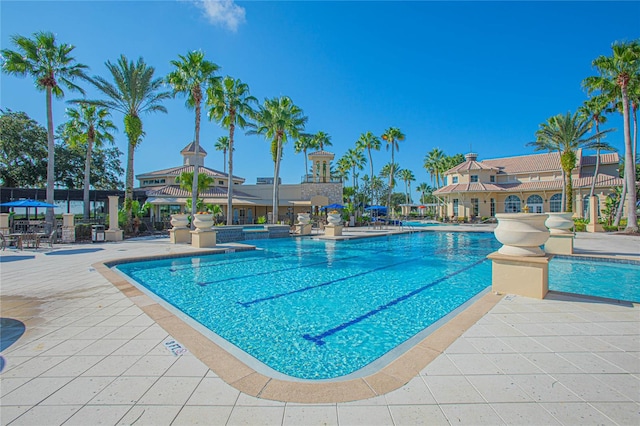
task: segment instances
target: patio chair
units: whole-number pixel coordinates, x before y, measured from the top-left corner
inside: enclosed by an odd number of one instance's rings
[[[49,247],[53,248],[53,244],[57,243],[57,229],[53,229],[51,233],[47,236],[42,237],[40,238],[40,242],[47,242],[49,245]]]

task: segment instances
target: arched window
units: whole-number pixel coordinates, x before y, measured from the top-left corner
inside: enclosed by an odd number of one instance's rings
[[[515,195],[509,195],[505,200],[505,213],[517,213],[521,212],[521,202],[520,198]]]
[[[529,212],[532,213],[543,213],[543,198],[538,195],[532,195],[527,198],[527,202],[526,203],[529,208]]]
[[[562,206],[562,193],[558,193],[551,196],[550,201],[550,212],[561,212]]]

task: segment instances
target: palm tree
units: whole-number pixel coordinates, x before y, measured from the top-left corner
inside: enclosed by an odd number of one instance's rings
[[[596,133],[599,133],[599,125],[606,122],[607,118],[604,114],[607,112],[608,101],[604,96],[600,95],[599,96],[595,96],[588,100],[582,106],[578,108],[578,113],[588,119],[593,120]],[[609,144],[598,139],[589,145],[589,148],[596,150],[596,162],[594,174],[589,197],[593,197],[595,192],[595,187],[599,171],[600,159],[600,151],[615,151],[616,149]]]
[[[220,136],[215,143],[214,148],[218,151],[222,151],[223,153],[223,172],[226,173],[226,155],[229,149],[229,137],[227,136]]]
[[[590,136],[586,136],[592,126],[591,121],[578,113],[572,114],[568,111],[566,115],[561,114],[551,117],[544,123],[540,124],[540,128],[536,133],[536,141],[528,143],[529,146],[534,146],[536,151],[543,150],[556,151],[560,153],[560,158],[561,166],[565,179],[565,185],[563,197],[562,210],[572,212],[573,210],[573,193],[571,171],[575,168],[576,162],[576,157],[575,150],[592,142],[598,140],[606,133],[613,129],[608,129]]]
[[[399,142],[405,140],[405,135],[401,132],[399,128],[390,127],[382,134],[382,138],[386,143],[386,147],[388,151],[391,147],[391,160],[389,174],[388,173],[389,181],[389,187],[388,202],[387,206],[390,211],[391,208],[391,196],[395,183],[394,179],[396,174],[395,166],[395,162],[394,155],[395,151],[399,149]]]
[[[589,93],[598,90],[614,104],[621,102],[624,132],[625,150],[625,170],[624,174],[628,190],[627,195],[628,220],[625,232],[633,233],[638,231],[636,207],[635,174],[635,165],[634,150],[632,145],[630,131],[629,88],[634,86],[640,78],[640,41],[635,40],[628,43],[614,43],[612,47],[612,56],[600,56],[592,62],[593,67],[598,71],[598,76],[587,77],[583,82]]]
[[[135,63],[129,60],[122,54],[115,64],[108,61],[104,64],[112,75],[114,84],[99,76],[94,77],[91,82],[110,99],[94,101],[74,101],[78,102],[85,102],[118,111],[124,115],[124,130],[128,140],[127,160],[125,190],[125,210],[128,222],[130,222],[132,209],[134,177],[134,152],[144,136],[143,125],[140,116],[145,113],[160,112],[167,113],[167,109],[161,103],[172,96],[169,91],[161,91],[164,83],[162,78],[154,78],[155,67],[148,66],[141,56]]]
[[[229,131],[228,185],[227,196],[227,225],[231,225],[233,220],[232,216],[233,178],[233,165],[234,135],[236,126],[243,129],[249,125],[247,118],[255,114],[251,104],[257,103],[257,99],[250,95],[248,85],[244,83],[239,79],[235,79],[228,76],[221,81],[215,84],[209,89],[208,101],[211,108],[209,112],[209,117],[214,119]]]
[[[362,133],[359,138],[356,142],[356,149],[362,151],[367,150],[368,155],[369,159],[370,171],[370,176],[374,176],[374,169],[371,150],[379,151],[381,146],[381,140],[370,131],[365,132],[367,133]],[[374,197],[370,194],[372,199]]]
[[[199,203],[199,194],[208,190],[209,186],[216,180],[211,176],[210,176],[205,173],[199,173],[199,176],[195,180],[197,182],[196,191],[196,200],[191,199],[191,213],[194,214],[198,211]],[[194,172],[182,172],[176,180],[180,187],[182,189],[186,191],[192,191],[194,185]],[[193,206],[197,206],[194,209]]]
[[[64,132],[72,145],[86,147],[86,151],[83,196],[83,215],[84,219],[89,219],[90,215],[90,172],[92,155],[94,146],[98,149],[102,147],[104,142],[114,143],[114,138],[111,132],[117,129],[109,118],[110,114],[106,108],[101,108],[94,105],[89,105],[85,103],[81,103],[78,109],[68,108],[66,113],[70,120],[64,127]]]
[[[416,180],[415,176],[411,170],[407,169],[403,169],[400,171],[400,175],[401,179],[405,182],[405,187],[406,203],[409,204],[410,202],[410,192],[411,182]]]
[[[416,188],[417,191],[421,193],[420,202],[423,203],[427,203],[427,194],[431,194],[433,192],[433,188],[426,183],[425,184],[424,182],[419,184]]]
[[[305,134],[301,134],[299,138],[295,141],[294,146],[294,152],[297,154],[303,151],[305,164],[304,181],[307,182],[307,177],[309,173],[308,164],[307,151],[310,149],[319,149],[319,144],[317,140],[313,135]]]
[[[321,152],[323,150],[325,146],[332,146],[331,138],[328,134],[323,131],[318,131],[314,136],[315,142]]]
[[[353,185],[356,191],[358,187],[357,178],[356,180],[357,174],[356,170],[362,170],[366,161],[364,155],[361,150],[351,148],[347,150],[345,155],[348,159],[352,172]]]
[[[445,171],[441,169],[442,160],[445,156],[443,151],[438,148],[434,148],[424,157],[424,167],[429,173],[436,188],[440,188],[440,182],[441,174]]]
[[[204,99],[204,91],[209,87],[213,85],[215,81],[215,73],[220,67],[214,63],[206,60],[203,52],[199,51],[191,51],[186,56],[178,55],[179,60],[172,60],[171,64],[176,68],[166,76],[166,81],[172,86],[174,98],[177,94],[186,95],[186,108],[195,109],[194,166],[194,175],[192,186],[192,206],[196,205],[198,183],[199,175],[198,169],[199,153],[199,139],[201,115],[201,106]],[[192,220],[191,228],[195,230],[195,226]]]
[[[297,139],[303,130],[308,119],[300,108],[295,105],[289,97],[283,96],[278,98],[266,99],[260,109],[256,114],[256,123],[251,125],[252,129],[247,134],[257,134],[264,135],[266,139],[271,140],[271,150],[274,163],[273,202],[272,223],[277,223],[278,216],[279,194],[279,171],[283,145],[289,138]]]
[[[72,82],[77,78],[87,79],[84,71],[88,66],[76,62],[75,58],[70,55],[75,46],[66,44],[58,44],[53,33],[49,32],[38,32],[33,34],[33,39],[18,35],[11,36],[11,42],[17,47],[17,51],[2,49],[0,53],[3,59],[2,68],[5,73],[22,77],[31,76],[35,81],[37,89],[46,93],[47,128],[48,153],[47,160],[47,170],[46,203],[54,204],[54,186],[55,176],[54,165],[55,161],[54,154],[55,149],[53,113],[52,106],[52,94],[59,98],[65,97],[62,85],[72,91],[78,91],[84,94],[83,90]],[[53,208],[48,208],[46,213],[47,233],[54,227],[54,213]]]

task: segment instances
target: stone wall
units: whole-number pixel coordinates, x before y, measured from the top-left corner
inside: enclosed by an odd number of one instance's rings
[[[338,203],[343,203],[343,188],[342,183],[303,183],[301,186],[301,198],[304,200],[309,200],[313,197],[318,195],[325,196],[329,199],[329,204]]]

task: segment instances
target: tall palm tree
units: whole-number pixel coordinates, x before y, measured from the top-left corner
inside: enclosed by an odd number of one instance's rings
[[[314,136],[315,142],[321,152],[323,150],[325,146],[332,146],[331,137],[330,135],[323,131],[318,131]]]
[[[66,113],[70,120],[65,125],[63,130],[71,145],[80,146],[85,147],[86,150],[83,195],[83,215],[84,219],[89,219],[90,215],[90,175],[92,154],[94,146],[98,149],[102,147],[105,142],[114,143],[114,137],[112,133],[117,128],[109,118],[110,114],[107,108],[102,108],[84,103],[80,103],[78,109],[68,108]]]
[[[407,169],[403,169],[400,171],[400,175],[401,179],[405,182],[405,187],[406,203],[409,204],[410,202],[410,194],[411,182],[415,181],[416,180],[415,176],[411,170]]]
[[[417,191],[421,193],[420,202],[423,203],[427,203],[427,194],[431,194],[433,192],[433,188],[426,183],[424,182],[419,184],[416,188]]]
[[[79,101],[101,106],[120,112],[124,115],[124,130],[128,140],[125,192],[125,209],[128,222],[131,222],[134,178],[134,153],[136,148],[142,141],[144,134],[141,115],[154,112],[168,112],[162,102],[171,97],[171,93],[167,91],[162,91],[164,82],[162,78],[154,78],[155,67],[147,65],[141,56],[136,62],[130,61],[122,54],[116,63],[106,62],[105,64],[113,79],[114,83],[109,82],[104,77],[96,76],[91,81],[98,90],[109,98],[105,100],[89,101]]]
[[[435,187],[438,188],[440,187],[440,181],[441,175],[445,170],[441,170],[442,160],[445,156],[443,151],[438,148],[434,148],[424,157],[424,167],[430,175]]]
[[[215,143],[214,148],[218,151],[222,151],[223,153],[223,172],[226,173],[226,155],[229,149],[229,137],[227,136],[220,136]]]
[[[180,188],[186,191],[192,191],[194,181],[198,182],[197,183],[196,190],[196,199],[195,204],[192,198],[191,207],[192,205],[191,213],[194,214],[198,211],[198,199],[200,194],[208,190],[209,186],[216,180],[211,176],[210,176],[205,173],[199,173],[199,176],[194,180],[194,172],[182,172],[177,178],[175,182],[179,184]],[[195,208],[192,206],[196,206]]]
[[[583,82],[589,93],[595,90],[599,91],[613,103],[621,102],[624,132],[625,152],[625,170],[624,174],[628,190],[627,195],[628,220],[625,232],[633,233],[638,231],[636,207],[635,174],[635,164],[634,151],[631,140],[630,129],[630,108],[629,89],[640,77],[640,41],[636,40],[628,43],[614,43],[612,47],[612,56],[600,56],[592,62],[593,67],[598,71],[598,76],[587,77]]]
[[[271,140],[271,150],[274,163],[273,200],[272,213],[272,223],[277,223],[278,217],[279,193],[279,171],[283,145],[289,138],[297,139],[303,130],[308,119],[300,108],[294,104],[290,97],[282,96],[278,98],[266,99],[256,114],[256,123],[251,125],[252,129],[247,133],[263,135],[266,139]]]
[[[362,170],[366,161],[363,153],[358,149],[349,148],[344,156],[348,158],[348,161],[352,170],[353,187],[357,190],[358,186],[357,177],[357,170]]]
[[[578,113],[588,119],[592,120],[595,127],[595,132],[599,134],[599,125],[607,121],[606,114],[609,102],[604,96],[600,95],[591,98],[584,102],[582,106],[578,108]],[[600,153],[602,150],[607,151],[615,151],[616,149],[609,144],[598,139],[593,142],[588,147],[596,150],[596,162],[594,174],[589,196],[593,198],[595,191],[595,187],[599,171],[600,159]]]
[[[304,175],[304,181],[307,182],[307,177],[309,173],[307,151],[311,149],[318,149],[320,145],[317,140],[313,135],[305,134],[301,134],[294,144],[294,152],[297,154],[301,152],[304,154],[305,170]]]
[[[171,60],[174,70],[167,75],[166,80],[173,88],[173,96],[180,94],[186,96],[186,106],[190,109],[195,109],[194,162],[194,176],[192,184],[192,206],[196,206],[197,193],[199,174],[199,139],[201,116],[201,107],[204,100],[204,92],[215,83],[215,74],[219,67],[217,64],[206,60],[203,52],[199,51],[191,51],[186,56],[178,55],[179,60]],[[192,220],[191,228],[195,230],[195,226]]]
[[[379,151],[381,147],[381,142],[379,138],[370,131],[365,132],[367,133],[362,133],[359,138],[356,142],[356,149],[362,151],[366,150],[368,154],[369,159],[370,171],[370,176],[374,176],[374,169],[372,155],[371,151],[374,150]],[[374,197],[370,194],[372,199]]]
[[[252,105],[257,103],[257,99],[250,94],[248,85],[240,80],[227,76],[222,81],[215,84],[209,89],[208,103],[210,104],[209,117],[215,119],[223,127],[229,130],[229,141],[227,207],[227,225],[231,225],[233,220],[232,214],[233,212],[232,202],[233,192],[233,164],[234,136],[236,126],[243,129],[249,125],[248,118],[256,113],[255,112]]]
[[[550,118],[544,123],[540,124],[540,128],[536,133],[536,141],[526,144],[534,147],[536,151],[543,150],[556,151],[560,153],[561,168],[565,177],[565,186],[562,210],[573,212],[573,192],[571,172],[575,167],[576,163],[576,156],[575,151],[579,148],[600,139],[606,133],[613,129],[609,129],[586,136],[592,127],[591,120],[577,113],[573,115],[568,111],[565,115],[559,114]]]
[[[22,77],[30,76],[35,79],[36,87],[39,91],[45,91],[46,97],[47,125],[47,136],[48,146],[46,199],[47,203],[54,204],[54,188],[55,174],[54,167],[55,157],[54,128],[52,104],[52,95],[59,99],[65,96],[62,86],[72,91],[78,91],[84,94],[83,89],[73,83],[76,78],[87,78],[85,74],[86,65],[76,62],[75,58],[70,55],[75,46],[66,44],[58,44],[53,33],[49,32],[38,32],[33,34],[33,39],[18,35],[11,36],[11,42],[17,47],[17,51],[2,49],[0,53],[3,59],[2,68],[5,73]],[[53,208],[48,208],[46,213],[47,231],[51,230],[55,225]]]
[[[395,159],[394,155],[395,151],[399,149],[399,142],[405,140],[405,135],[401,132],[399,128],[393,127],[389,127],[382,135],[382,139],[386,142],[386,146],[387,150],[391,149],[391,160],[389,174],[389,187],[388,202],[387,206],[390,211],[391,209],[391,196],[395,183]]]

